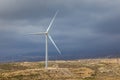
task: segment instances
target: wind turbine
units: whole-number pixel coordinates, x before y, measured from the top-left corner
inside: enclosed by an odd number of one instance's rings
[[[50,40],[53,44],[59,53],[60,55],[61,53],[61,52],[57,46],[52,38],[49,34],[49,31],[52,25],[54,20],[55,20],[56,14],[57,16],[58,11],[57,11],[51,21],[46,31],[44,32],[32,33],[34,35],[45,35],[46,39],[45,37],[46,40],[44,41],[46,42],[45,47],[45,68],[49,67],[48,66],[48,37]]]

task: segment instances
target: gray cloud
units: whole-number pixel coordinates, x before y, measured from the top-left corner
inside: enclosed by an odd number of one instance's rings
[[[120,12],[119,8],[120,6],[120,1],[118,0],[113,1],[111,0],[99,0],[101,1],[95,0],[44,0],[22,0],[18,1],[14,0],[8,1],[10,0],[1,0],[0,3],[0,44],[0,55],[4,55],[11,54],[17,54],[22,53],[24,54],[32,52],[39,52],[39,48],[41,53],[45,52],[44,51],[44,36],[37,36],[27,35],[28,33],[32,33],[46,30],[56,10],[60,10],[50,30],[50,33],[53,38],[64,55],[71,55],[75,54],[79,56],[84,56],[88,55],[92,56],[97,55],[104,55],[104,53],[109,53],[106,55],[108,55],[115,52],[119,52],[119,47],[120,35],[119,30],[120,30],[119,26]],[[54,47],[50,42],[49,44],[50,50],[50,54],[57,53]],[[84,55],[80,53],[82,53],[87,53]],[[87,54],[90,53],[92,54]]]
[[[119,25],[120,25],[120,22],[119,22],[120,21],[120,15],[117,15],[117,16],[115,15],[106,19],[105,19],[103,21],[99,23],[95,26],[96,27],[96,32],[99,32],[104,34],[112,35],[115,34],[115,35],[120,35],[120,31],[119,31],[120,29]],[[97,27],[96,27],[97,26]]]

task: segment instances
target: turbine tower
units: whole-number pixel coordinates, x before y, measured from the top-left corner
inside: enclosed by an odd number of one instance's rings
[[[34,35],[45,35],[45,40],[46,38],[45,43],[46,43],[45,46],[45,68],[49,67],[48,66],[48,37],[53,44],[59,53],[60,55],[61,53],[61,52],[57,46],[56,45],[54,41],[50,35],[49,36],[49,31],[52,25],[54,20],[55,20],[56,14],[57,16],[58,11],[57,11],[54,16],[49,25],[46,31],[44,32],[32,33]]]

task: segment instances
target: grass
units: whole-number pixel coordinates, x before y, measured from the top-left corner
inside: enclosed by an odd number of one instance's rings
[[[113,59],[110,59],[106,61],[106,59],[97,59],[95,60],[88,60],[64,61],[50,61],[49,64],[49,69],[44,69],[44,62],[25,62],[7,63],[1,63],[0,66],[0,80],[120,80],[120,63],[116,63],[115,60]],[[111,61],[114,60],[114,61],[115,62]]]

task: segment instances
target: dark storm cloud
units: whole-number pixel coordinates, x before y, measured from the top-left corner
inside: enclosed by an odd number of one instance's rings
[[[33,0],[35,1],[31,0],[25,0],[27,1],[22,0],[18,1],[14,0],[9,1],[7,0],[3,1],[3,0],[1,1],[1,5],[0,12],[1,10],[0,14],[0,18],[3,19],[7,19],[7,20],[11,19],[9,20],[14,19],[29,19],[27,20],[33,19],[37,19],[42,18],[43,20],[43,17],[50,17],[50,15],[53,15],[55,11],[61,8],[64,10],[65,6],[63,9],[62,5],[63,6],[65,5],[61,3],[63,3],[62,1],[50,0],[52,1],[48,0]]]
[[[35,18],[33,17],[37,18],[40,13],[44,14],[43,13],[45,9],[44,5],[45,7],[46,3],[45,5],[46,2],[41,1],[43,0],[36,1],[38,0],[35,1],[29,0],[30,1],[26,0],[27,1],[19,0],[21,1],[11,0],[12,1],[4,0],[6,1],[1,1],[1,5],[2,3],[3,5],[2,4],[0,9],[1,13],[0,11],[0,17],[3,19],[25,19],[30,17],[31,18]],[[42,10],[41,12],[39,11]]]
[[[0,42],[1,42],[0,47],[1,47],[0,50],[5,49],[6,49],[6,51],[8,53],[10,52],[8,51],[7,50],[7,49],[14,49],[14,51],[17,49],[25,49],[23,50],[33,48],[35,47],[29,45],[33,45],[37,43],[31,44],[33,43],[29,44],[31,43],[26,39],[23,40],[24,36],[20,37],[22,36],[18,34],[17,33],[15,34],[14,32],[10,32],[0,31],[0,37],[1,35]],[[16,34],[18,35],[17,37]],[[36,46],[38,46],[37,44]],[[27,45],[24,45],[25,44]],[[15,53],[16,53],[16,52],[15,51]]]
[[[1,0],[0,9],[0,17],[3,19],[37,19],[43,17],[50,17],[50,15],[53,15],[55,11],[59,9],[61,12],[61,14],[59,15],[63,16],[67,14],[68,16],[68,14],[77,13],[80,11],[82,15],[87,14],[88,11],[90,15],[92,12],[93,14],[96,13],[102,13],[103,11],[106,12],[110,6],[111,9],[111,4],[112,2],[113,6],[117,3],[113,3],[113,1],[103,0],[100,1],[90,0],[91,1],[87,0],[86,1],[80,0],[74,0],[76,1],[70,0],[65,0],[67,1],[61,0],[33,0],[35,1],[31,0],[24,0],[26,1],[22,0],[18,1],[14,0],[9,1],[7,0]],[[106,3],[107,1],[107,5]],[[84,18],[83,16],[82,18]]]
[[[108,55],[115,52],[120,52],[119,46],[120,40],[120,26],[120,22],[119,24],[120,18],[120,14],[119,16],[120,11],[119,9],[120,5],[120,1],[118,0],[113,1],[111,0],[99,0],[101,1],[95,0],[33,0],[18,0],[20,1],[12,0],[1,0],[0,3],[0,44],[0,54],[2,55],[3,53],[8,54],[15,54],[24,53],[39,52],[39,48],[41,53],[45,52],[44,51],[44,36],[37,36],[27,35],[28,33],[32,33],[36,32],[45,31],[49,25],[50,21],[57,10],[59,10],[59,12],[50,30],[50,33],[53,38],[62,52],[63,56],[66,55],[71,55],[75,54],[78,56],[87,56],[104,55],[104,54]],[[50,55],[57,52],[54,47],[51,43],[49,43],[49,47]]]
[[[120,15],[115,16],[117,15],[113,16],[109,18],[105,19],[99,23],[95,26],[96,30],[94,31],[101,33],[111,35],[120,35]],[[97,27],[96,28],[96,26],[97,26]]]

